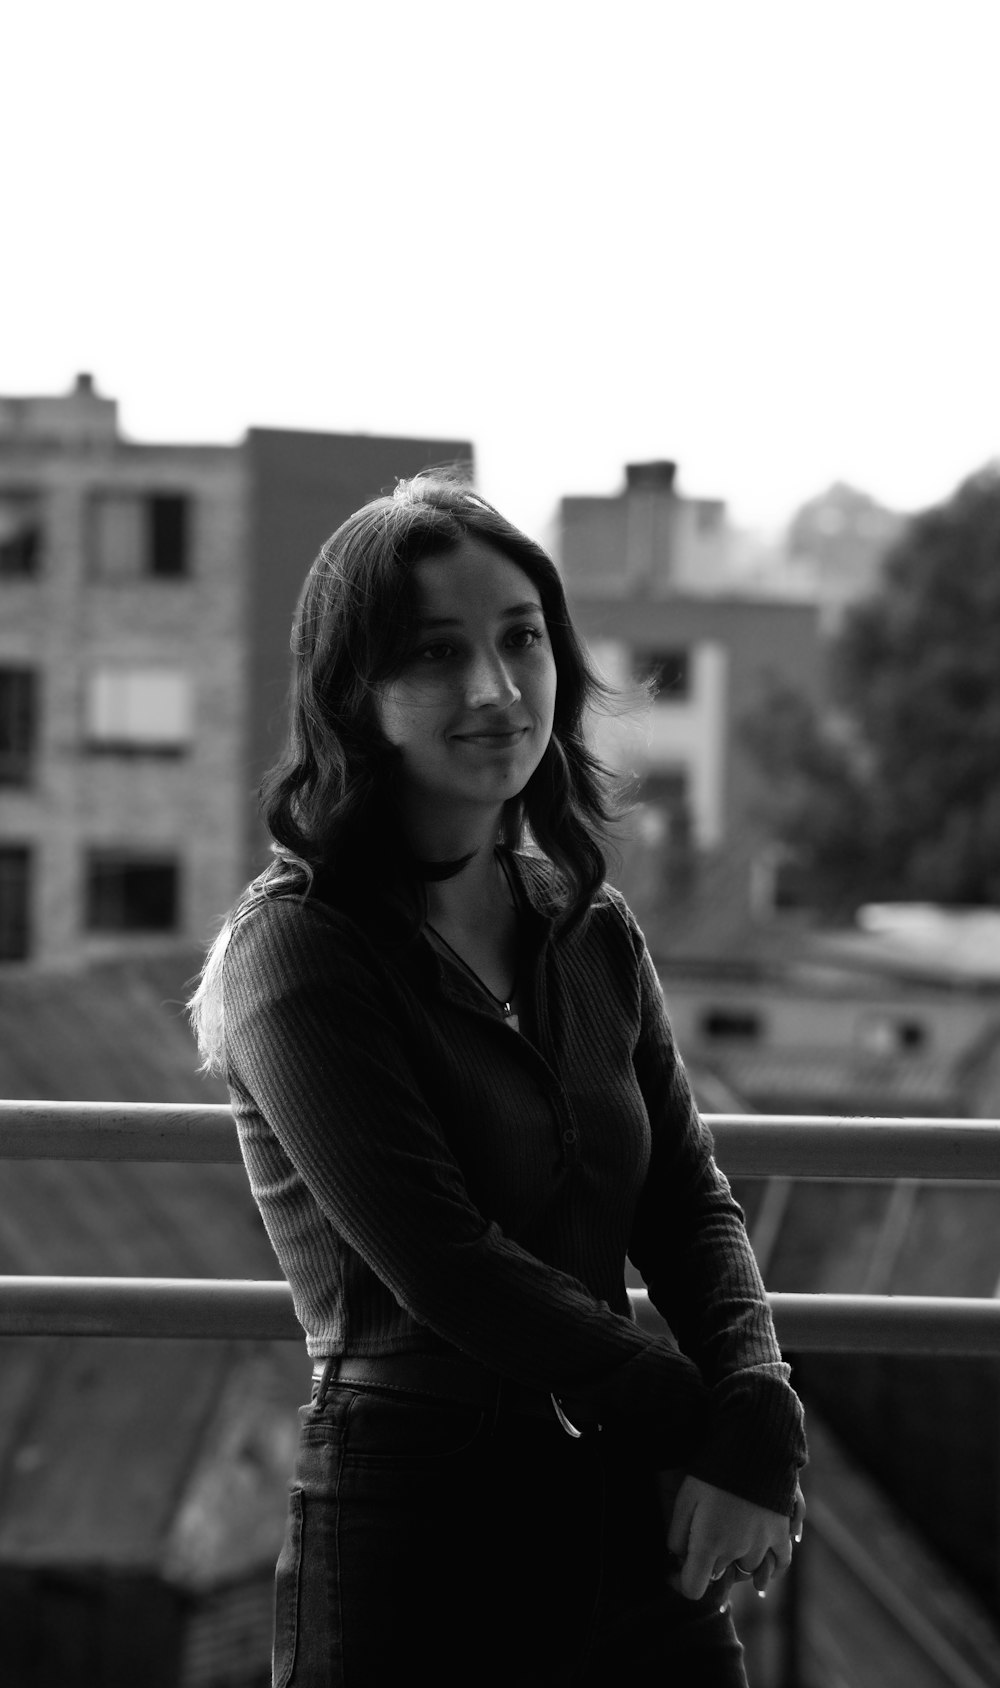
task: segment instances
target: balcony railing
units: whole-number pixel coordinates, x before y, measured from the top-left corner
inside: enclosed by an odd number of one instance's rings
[[[720,1114],[707,1116],[721,1164],[730,1177],[857,1181],[1000,1182],[1000,1121],[876,1119]],[[302,1339],[287,1284],[272,1281],[0,1276],[0,1335]],[[17,1159],[232,1162],[240,1158],[230,1109],[214,1106],[10,1102],[0,1102],[0,1158]],[[1000,1356],[1000,1299],[990,1298],[775,1293],[770,1298],[779,1339],[787,1351]],[[644,1291],[632,1291],[637,1314],[641,1322],[655,1318]]]

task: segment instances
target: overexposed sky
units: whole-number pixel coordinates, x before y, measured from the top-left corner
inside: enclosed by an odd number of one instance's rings
[[[903,509],[935,501],[1000,449],[1000,0],[316,0],[36,0],[5,10],[1,112],[5,254],[0,271],[0,393],[61,392],[85,369],[120,403],[123,428],[137,440],[235,441],[249,424],[472,438],[482,490],[539,536],[563,493],[617,491],[627,459],[675,457],[686,492],[725,498],[740,523],[777,525],[804,499],[840,477]]]

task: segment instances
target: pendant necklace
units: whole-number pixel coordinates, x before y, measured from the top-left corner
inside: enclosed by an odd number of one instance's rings
[[[425,921],[426,926],[466,973],[502,1012],[505,1024],[515,1031],[519,1031],[519,1016],[512,1008],[512,1000],[517,988],[517,976],[516,971],[508,999],[500,998],[493,993],[478,974],[451,945],[430,921]],[[513,897],[509,873],[501,857],[497,857]]]

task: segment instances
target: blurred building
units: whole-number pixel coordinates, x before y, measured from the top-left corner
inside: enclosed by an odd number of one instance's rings
[[[741,1100],[741,1109],[778,1114],[996,1118],[1000,1113],[1000,988],[997,983],[918,974],[901,968],[854,965],[832,953],[838,934],[784,934],[784,954],[763,944],[756,958],[745,952],[732,964],[663,963],[662,977],[672,1024],[686,1059],[698,1071],[709,1071]]]
[[[256,787],[279,745],[292,611],[306,568],[325,538],[357,505],[422,467],[472,460],[469,443],[254,429],[236,446],[134,444],[119,434],[116,406],[83,374],[67,396],[0,399],[0,961],[61,965],[205,941],[239,887],[263,859],[264,838],[256,816]]]
[[[773,851],[757,815],[761,793],[755,768],[741,740],[741,723],[775,678],[818,700],[825,694],[825,659],[816,604],[747,592],[732,561],[732,534],[721,501],[685,498],[677,490],[675,465],[667,461],[627,465],[625,489],[617,496],[563,498],[559,520],[559,555],[571,609],[600,670],[619,688],[652,679],[657,691],[650,709],[604,723],[599,743],[606,760],[639,775],[639,799],[623,879],[652,935],[666,906],[687,924],[699,904],[699,885],[711,888],[711,904],[727,928],[754,919],[769,882],[768,863]]]
[[[781,536],[757,547],[756,555],[748,560],[744,576],[747,591],[805,600],[819,605],[826,634],[836,634],[850,605],[871,595],[879,586],[884,560],[906,526],[907,516],[883,505],[868,494],[845,483],[836,482],[798,508]]]

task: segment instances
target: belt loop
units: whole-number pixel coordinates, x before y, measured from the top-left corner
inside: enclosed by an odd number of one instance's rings
[[[339,1356],[330,1356],[326,1360],[315,1391],[312,1403],[313,1409],[317,1411],[322,1410],[325,1405],[329,1385],[334,1380],[339,1362]]]

